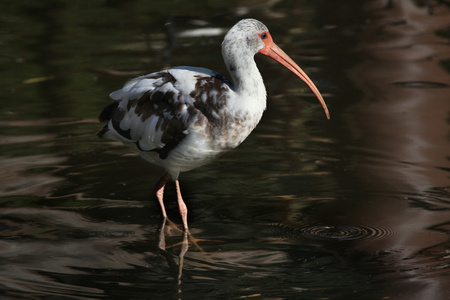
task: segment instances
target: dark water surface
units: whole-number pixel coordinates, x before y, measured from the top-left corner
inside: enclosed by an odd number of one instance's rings
[[[163,1],[48,1],[3,1],[0,5],[1,39],[0,100],[0,298],[5,299],[120,299],[448,299],[450,295],[450,114],[450,7],[447,1]],[[203,66],[227,74],[219,50],[224,33],[239,19],[249,17],[260,19],[270,28],[275,41],[315,80],[330,108],[331,120],[327,122],[319,105],[306,86],[284,68],[261,55],[256,58],[268,89],[268,109],[258,127],[241,146],[208,166],[180,175],[182,188],[189,210],[189,225],[203,252],[191,243],[188,249],[183,244],[183,235],[173,226],[162,223],[159,207],[153,193],[153,185],[163,171],[146,163],[118,143],[97,140],[95,133],[102,127],[95,118],[109,101],[107,95],[132,77],[177,65]],[[167,185],[166,205],[170,219],[180,226],[173,185]]]

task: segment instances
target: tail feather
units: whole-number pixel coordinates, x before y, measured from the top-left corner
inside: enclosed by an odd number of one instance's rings
[[[98,118],[100,122],[104,122],[109,121],[112,117],[113,112],[116,110],[119,104],[119,101],[115,101],[105,107],[101,113]]]
[[[108,126],[108,124],[106,124],[96,135],[100,138],[104,138],[104,135],[109,131]]]
[[[114,101],[114,102],[105,107],[101,113],[98,118],[100,122],[109,122],[110,118],[111,119],[114,112],[118,107],[119,103],[118,101]],[[103,138],[105,134],[109,131],[108,126],[108,124],[106,124],[102,129],[102,130],[97,133],[97,135],[99,138]]]

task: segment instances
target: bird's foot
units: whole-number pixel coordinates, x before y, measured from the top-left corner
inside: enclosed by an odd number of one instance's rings
[[[198,238],[194,237],[189,230],[190,229],[185,229],[187,230],[183,231],[183,237],[186,237],[180,242],[167,247],[168,248],[176,247],[179,246],[183,246],[181,247],[188,245],[186,246],[192,245],[198,250],[201,252],[205,252],[202,248],[198,243],[201,242],[205,242],[210,241],[212,240]]]
[[[175,247],[181,246],[183,248],[192,245],[201,252],[205,252],[199,244],[201,242],[217,242],[217,241],[206,239],[196,238],[191,232],[188,228],[182,229],[176,224],[167,218],[165,218],[161,226],[159,244],[159,248],[163,250],[169,249]],[[166,234],[171,237],[180,234],[184,237],[182,241],[166,247],[165,238]]]
[[[183,231],[179,229],[177,225],[171,221],[166,217],[165,217],[161,225],[159,236],[158,248],[159,248],[164,251],[166,250],[166,234],[169,236],[175,236],[174,232],[184,233],[183,232]]]
[[[169,236],[173,236],[177,234],[183,234],[185,231],[179,228],[179,226],[167,218],[165,218],[161,227],[161,231],[165,231]],[[167,228],[166,226],[167,223]]]

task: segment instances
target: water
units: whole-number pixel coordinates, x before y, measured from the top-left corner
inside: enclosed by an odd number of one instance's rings
[[[424,4],[413,1],[386,1],[251,1],[242,6],[221,1],[208,1],[155,3],[148,1],[52,1],[25,1],[0,4],[2,25],[0,127],[0,261],[0,294],[2,299],[99,299],[421,299],[446,299],[450,296],[449,273],[450,259],[449,130],[449,4],[431,1]],[[316,82],[331,110],[331,121],[326,120],[317,101],[303,84],[279,65],[259,55],[256,59],[265,80],[270,100],[262,121],[243,145],[209,165],[181,175],[181,185],[189,210],[189,222],[193,236],[189,249],[184,245],[173,185],[167,185],[166,205],[170,219],[177,225],[163,224],[152,189],[162,170],[143,162],[118,143],[97,140],[95,133],[102,127],[95,118],[108,101],[107,95],[130,78],[169,66],[186,65],[209,67],[226,75],[219,48],[224,32],[244,16],[260,19],[270,28],[275,40]],[[206,29],[207,36],[196,36],[197,29]]]

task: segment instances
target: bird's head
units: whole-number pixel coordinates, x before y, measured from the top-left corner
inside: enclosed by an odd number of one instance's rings
[[[313,82],[299,66],[279,47],[275,44],[267,27],[259,21],[254,19],[243,19],[234,25],[229,31],[225,37],[222,47],[230,50],[227,51],[232,51],[238,48],[241,55],[254,55],[258,52],[270,57],[287,68],[305,82],[319,100],[328,119],[330,118],[329,112],[321,94]],[[226,55],[233,55],[229,53]]]

